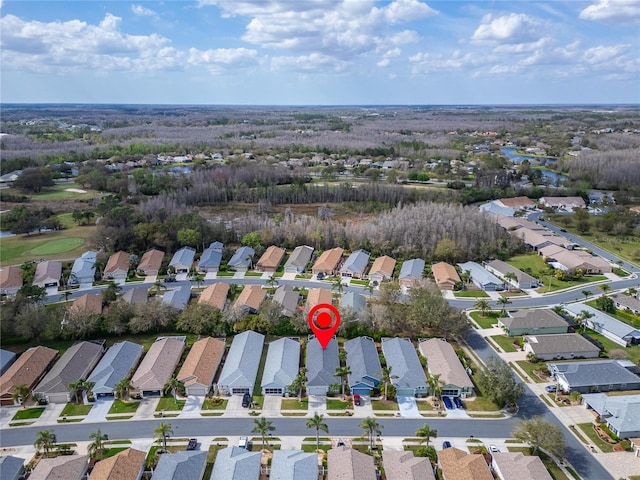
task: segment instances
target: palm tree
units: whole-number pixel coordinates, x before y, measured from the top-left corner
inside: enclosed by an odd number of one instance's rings
[[[479,299],[474,305],[474,308],[480,310],[482,316],[486,318],[486,314],[490,309],[490,305],[488,301],[483,299]]]
[[[174,375],[163,387],[162,392],[163,396],[167,396],[170,392],[173,397],[177,401],[177,390],[182,384],[182,382],[178,381]]]
[[[60,300],[65,302],[68,301],[69,296],[73,295],[71,294],[73,293],[69,290],[65,290],[67,289],[63,290],[60,296]]]
[[[82,379],[78,381],[78,387],[80,391],[82,391],[86,392],[88,396],[91,392],[92,388],[95,386],[95,382],[91,382],[85,379]]]
[[[48,456],[50,451],[54,445],[54,438],[52,430],[37,431],[35,442],[34,440],[34,446],[39,454],[42,449],[44,451],[44,455]]]
[[[264,417],[257,418],[259,419],[254,419],[254,428],[251,433],[257,433],[261,435],[262,441],[262,448],[264,451],[265,447],[266,438],[269,433],[270,432],[275,430],[275,428],[272,423],[272,422],[268,420]]]
[[[69,383],[68,386],[69,390],[74,393],[73,394],[75,398],[75,402],[79,404],[78,393],[80,389],[81,380],[78,381]]]
[[[393,378],[394,379],[400,378],[396,375],[392,375],[392,368],[391,366],[381,367],[381,372],[382,380],[384,383],[384,401],[388,400],[387,399],[387,390],[388,384],[392,382]]]
[[[439,398],[439,396],[441,392],[441,386],[439,378],[440,378],[440,374],[436,374],[438,375],[430,375],[428,381],[433,396],[437,398]]]
[[[266,280],[266,283],[272,288],[276,287],[279,283],[277,279],[272,275]]]
[[[298,398],[301,403],[302,400],[302,392],[306,385],[307,378],[306,377],[306,368],[300,368],[299,372],[289,387],[290,390],[298,390]]]
[[[88,445],[88,453],[91,459],[96,459],[98,458],[103,459],[106,452],[105,443],[108,439],[108,435],[102,433],[100,429],[90,434],[88,437],[94,441]]]
[[[460,273],[460,278],[463,283],[463,286],[466,286],[471,278],[471,271],[469,270],[465,270]]]
[[[512,272],[506,272],[508,273],[504,274],[504,280],[510,280],[505,282],[507,288],[509,292],[512,285],[512,281],[513,282],[517,281],[517,276]]]
[[[31,392],[31,389],[25,384],[19,384],[14,387],[12,394],[12,398],[15,403],[20,403],[24,409],[26,407],[25,402],[27,398]]]
[[[340,377],[341,381],[341,386],[342,398],[343,400],[345,396],[344,389],[345,382],[343,377],[348,375],[352,373],[350,367],[348,366],[344,366],[346,367],[337,367],[335,373],[335,377]]]
[[[316,432],[316,445],[318,451],[319,449],[319,431],[321,430],[328,433],[328,428],[327,424],[323,421],[324,415],[315,412],[313,417],[306,421],[306,428],[314,428]]]
[[[129,392],[132,386],[130,379],[125,377],[118,382],[115,387],[115,393],[117,398],[121,400],[126,400],[129,395]]]
[[[429,443],[431,438],[437,438],[437,430],[430,428],[428,424],[425,423],[423,426],[416,431],[416,436],[423,438],[420,443],[426,443],[426,446],[429,447]]]
[[[331,290],[337,290],[338,295],[342,295],[344,288],[341,277],[338,277],[333,280]]]
[[[589,296],[591,295],[591,291],[587,290],[582,290],[581,292],[585,297],[585,301],[587,301]]]
[[[370,300],[373,294],[374,289],[375,289],[374,285],[371,282],[365,287],[367,291],[368,289],[369,295]]]
[[[586,310],[581,310],[580,312],[575,318],[581,328],[583,334],[586,330],[587,326],[587,321],[588,319],[593,317],[595,315],[594,314]]]
[[[498,304],[502,306],[501,313],[502,316],[506,315],[506,305],[513,303],[508,299],[510,298],[506,297],[501,297],[495,302]]]
[[[205,279],[205,275],[201,273],[194,270],[190,275],[189,277],[192,282],[196,284],[199,289],[203,283]]]
[[[381,435],[383,427],[372,417],[367,417],[358,425],[365,430],[365,435],[368,435],[369,441],[370,450],[373,450],[374,443],[374,439],[376,435]]]
[[[610,285],[605,283],[598,286],[598,290],[599,288],[603,293],[603,295],[611,289]]]
[[[166,451],[166,445],[167,437],[173,435],[173,431],[171,425],[171,424],[160,422],[158,427],[154,430],[153,434],[153,438],[162,438],[163,451]]]

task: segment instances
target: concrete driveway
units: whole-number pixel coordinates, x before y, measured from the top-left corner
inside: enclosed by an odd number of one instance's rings
[[[106,416],[114,402],[114,397],[104,397],[102,398],[97,398],[93,404],[93,406],[86,417],[81,421],[86,422],[102,422],[106,421]]]
[[[401,417],[406,418],[420,418],[422,417],[418,409],[416,401],[414,397],[408,396],[397,396],[398,405]]]
[[[181,418],[199,418],[200,416],[201,408],[205,398],[204,396],[196,396],[192,395],[187,397],[186,402],[181,412],[178,416]]]

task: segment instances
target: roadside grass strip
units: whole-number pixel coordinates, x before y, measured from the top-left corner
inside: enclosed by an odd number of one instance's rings
[[[577,425],[581,430],[588,438],[590,442],[597,446],[601,451],[605,453],[609,453],[613,451],[613,445],[608,443],[600,438],[594,428],[594,425],[591,423],[583,423]]]

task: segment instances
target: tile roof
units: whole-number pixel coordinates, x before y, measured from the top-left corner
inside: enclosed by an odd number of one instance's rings
[[[264,269],[268,268],[271,269],[276,269],[280,264],[285,254],[285,250],[279,247],[273,245],[268,247],[264,253],[258,261],[256,267]]]
[[[71,308],[72,311],[77,312],[81,314],[102,314],[102,302],[103,302],[101,294],[85,294],[80,297],[76,298],[73,302]]]
[[[571,352],[579,356],[586,353],[593,353],[598,354],[600,349],[581,335],[577,333],[565,333],[563,334],[524,335],[524,340],[529,346],[535,355],[541,355],[558,354]]]
[[[150,480],[199,480],[203,477],[207,462],[207,451],[179,451],[175,453],[166,453],[161,456],[157,466]]]
[[[439,338],[433,338],[426,340],[419,341],[419,348],[422,354],[427,359],[427,368],[431,375],[440,375],[439,380],[446,385],[454,385],[460,387],[474,388],[474,385],[452,346],[444,340]]]
[[[376,480],[376,471],[373,457],[360,452],[346,446],[342,446],[328,450],[327,455],[328,473],[327,480]]]
[[[512,207],[510,208],[519,207],[534,207],[537,205],[532,200],[525,196],[519,196],[521,197],[506,198],[502,198],[498,200],[506,207]]]
[[[435,281],[439,285],[449,283],[455,284],[461,281],[459,276],[454,266],[449,264],[445,262],[439,262],[432,265],[431,268]]]
[[[131,380],[132,387],[141,391],[146,391],[161,390],[171,377],[180,358],[185,347],[184,338],[176,337],[160,337],[153,343],[134,374]]]
[[[110,256],[103,271],[103,276],[118,271],[122,271],[127,272],[129,268],[130,262],[130,254],[123,251],[119,251]]]
[[[217,384],[227,387],[254,385],[256,378],[262,353],[264,341],[264,335],[248,330],[235,336],[226,358],[224,366]]]
[[[35,382],[40,378],[57,356],[58,351],[44,346],[36,346],[29,349],[20,355],[17,359],[0,378],[0,394],[4,395],[8,393],[12,393],[13,389],[16,385],[24,384],[33,388]]]
[[[297,246],[293,251],[291,255],[285,264],[285,271],[289,267],[295,267],[300,270],[303,270],[311,259],[314,250],[313,247],[307,246]]]
[[[51,260],[47,261],[37,263],[34,279],[32,283],[35,285],[42,286],[46,283],[55,282],[53,281],[59,282],[62,271],[62,264],[60,261]]]
[[[309,289],[305,306],[304,308],[308,310],[319,304],[325,303],[330,304],[332,303],[332,294],[329,289],[321,288],[312,288],[314,289]]]
[[[259,285],[246,285],[238,297],[235,303],[235,307],[238,308],[248,307],[249,308],[257,311],[262,303],[266,296],[266,291]]]
[[[164,256],[164,252],[156,249],[151,249],[144,253],[140,262],[137,269],[141,271],[156,271],[160,269]]]
[[[29,476],[29,480],[74,480],[83,478],[88,468],[88,457],[85,455],[70,455],[68,456],[63,455],[53,458],[44,458],[40,460]]]
[[[415,349],[411,341],[405,338],[393,337],[395,338],[382,338],[382,350],[388,365],[392,368],[393,375],[399,378],[392,379],[392,383],[396,388],[401,387],[417,388],[421,387],[426,389],[427,385],[426,376]]]
[[[558,207],[563,206],[575,206],[584,207],[585,205],[584,199],[581,197],[543,197],[539,199],[540,203],[546,204],[546,205]]]
[[[192,346],[177,376],[178,380],[184,383],[185,386],[189,386],[195,383],[199,383],[208,387],[212,385],[215,374],[219,366],[225,351],[226,346],[224,341],[210,337],[197,340]]]
[[[346,352],[346,363],[352,372],[348,376],[348,380],[350,387],[359,383],[364,383],[372,387],[376,386],[371,379],[374,379],[380,382],[382,378],[381,366],[378,352],[374,341],[369,337],[364,336],[349,340],[344,343],[344,348]]]
[[[396,264],[396,260],[388,256],[382,256],[377,258],[376,258],[369,272],[369,275],[378,274],[376,273],[382,274],[388,277],[393,277],[394,269]]]
[[[9,266],[0,270],[0,289],[8,289],[12,288],[21,287],[23,284],[21,269],[19,266]]]
[[[307,386],[328,386],[334,384],[340,383],[340,379],[335,376],[336,369],[340,364],[338,353],[338,344],[336,339],[332,338],[324,350],[320,344],[312,334],[309,338],[306,349],[306,357],[305,366],[307,370]]]
[[[332,249],[324,251],[316,261],[312,268],[313,272],[322,271],[332,271],[336,270],[341,261],[342,257],[344,253],[344,249],[337,247]]]
[[[96,463],[88,480],[138,480],[141,470],[144,466],[146,456],[145,452],[133,448],[129,448],[109,458],[100,461]]]
[[[207,304],[220,310],[223,310],[225,306],[229,289],[229,285],[225,283],[215,283],[206,287],[201,293],[198,303],[202,303]]]
[[[530,230],[535,231],[546,231],[546,228],[544,226],[535,223],[522,217],[517,217],[499,216],[497,219],[497,223],[505,229],[508,230],[515,230],[524,227]]]
[[[382,455],[385,472],[388,479],[417,480],[435,480],[435,476],[429,459],[425,457],[415,457],[413,451],[397,451],[383,450]]]
[[[142,346],[129,341],[125,341],[114,344],[110,347],[91,373],[87,380],[96,383],[92,390],[96,394],[113,392],[117,383],[130,374],[142,355],[143,350]]]
[[[300,450],[274,450],[271,467],[270,480],[317,480],[319,471],[318,464],[318,455],[315,453],[306,453]]]
[[[249,452],[248,450],[234,446],[230,446],[223,449],[219,450],[213,468],[210,480],[258,480],[260,473],[260,467],[262,454],[259,452]]]
[[[450,447],[445,449],[438,451],[438,458],[442,471],[443,475],[446,480],[493,480],[493,476],[490,471],[483,456],[479,454],[469,454],[454,447]]]
[[[539,456],[526,456],[519,452],[501,452],[492,454],[493,463],[498,467],[500,474],[500,478],[507,480],[552,480],[551,476],[544,465]]]
[[[285,388],[292,384],[299,371],[300,347],[300,342],[289,338],[281,338],[270,343],[264,367],[262,380],[261,384],[262,388],[274,388],[281,387]]]

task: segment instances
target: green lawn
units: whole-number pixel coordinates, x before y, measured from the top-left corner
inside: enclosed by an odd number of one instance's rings
[[[162,397],[159,402],[155,411],[157,412],[164,411],[177,411],[182,410],[187,400],[177,400],[172,397]]]
[[[92,405],[77,404],[71,403],[67,403],[62,411],[60,415],[61,417],[66,416],[84,416],[88,414],[92,407]]]
[[[632,314],[632,313],[627,311],[616,309],[615,313],[605,312],[604,313],[630,325],[635,328],[640,329],[640,316]],[[588,305],[598,310],[600,310],[595,299],[594,299],[587,302],[587,306]]]
[[[130,401],[124,402],[118,399],[116,399],[112,405],[108,413],[109,414],[131,413],[135,413],[140,403],[139,401]]]
[[[594,444],[599,448],[605,453],[609,453],[613,451],[613,445],[606,442],[600,438],[594,428],[592,423],[583,423],[577,425],[584,434],[589,438],[590,442]]]
[[[67,183],[63,184],[57,184],[51,187],[46,188],[41,192],[30,196],[35,200],[59,200],[82,199],[90,199],[97,196],[98,192],[89,190],[75,183]],[[76,189],[83,190],[87,193],[72,192],[66,191],[68,189]]]
[[[528,361],[524,360],[520,360],[515,362],[531,377],[531,379],[537,383],[544,383],[544,381],[537,376],[534,372],[534,370],[538,370],[547,372],[546,363],[542,362],[538,363],[532,363]]]
[[[112,448],[106,449],[104,458],[109,458],[123,451],[128,449],[130,447],[114,447]]]
[[[31,254],[38,256],[38,255],[45,256],[71,251],[85,244],[85,239],[78,237],[70,237],[68,238],[62,238],[57,240],[53,240],[36,247],[31,250]]]
[[[22,409],[18,410],[14,416],[12,417],[12,421],[32,419],[36,419],[40,417],[45,409],[44,407],[38,407],[32,408]]]
[[[345,401],[338,399],[334,399],[328,398],[326,402],[326,408],[329,410],[340,410],[348,408],[350,406],[350,402]]]
[[[497,319],[500,317],[500,311],[496,310],[492,311],[488,311],[484,317],[480,311],[474,311],[469,314],[474,321],[482,328],[492,328],[493,324],[497,323]]]
[[[260,379],[262,378],[266,361],[267,352],[268,348],[267,345],[264,345],[262,351],[261,357],[257,374],[256,378]],[[256,382],[254,386],[253,396],[260,396],[262,392],[260,382]]]
[[[228,400],[217,397],[213,398],[206,398],[203,403],[201,410],[225,410],[227,406]]]
[[[395,411],[399,410],[397,402],[393,401],[389,401],[385,402],[382,400],[373,400],[371,401],[373,410],[390,411]]]
[[[290,399],[283,399],[281,405],[281,410],[308,410],[308,399],[303,399],[301,403],[297,398],[293,399],[289,398]]]
[[[591,337],[599,342],[603,345],[605,349],[605,353],[609,353],[613,350],[623,351],[626,355],[628,359],[637,365],[640,360],[640,345],[634,345],[626,348],[621,346],[600,334],[595,332],[591,330],[587,330],[587,334]]]
[[[458,298],[488,298],[489,296],[486,292],[479,290],[461,290],[463,291],[458,291],[454,292],[454,296]]]
[[[490,337],[494,342],[498,344],[503,351],[508,353],[511,352],[516,352],[517,350],[513,342],[518,338],[516,337],[509,337],[505,335],[497,335]]]

